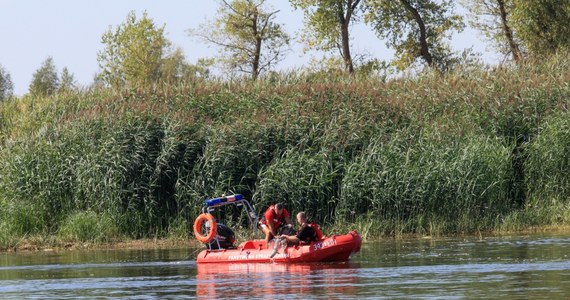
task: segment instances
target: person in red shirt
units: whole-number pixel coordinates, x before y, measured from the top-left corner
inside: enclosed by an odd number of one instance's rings
[[[274,205],[271,205],[266,211],[264,215],[265,218],[260,221],[260,227],[265,236],[266,247],[270,246],[269,245],[269,241],[274,238],[277,234],[280,227],[287,225],[288,226],[292,226],[290,216],[288,211],[284,207],[282,203],[278,203]]]

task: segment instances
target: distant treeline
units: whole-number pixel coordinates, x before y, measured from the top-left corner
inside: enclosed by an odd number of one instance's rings
[[[455,34],[465,29],[468,22],[504,60],[515,64],[528,63],[527,60],[542,59],[570,50],[570,0],[543,0],[539,1],[517,0],[330,0],[326,1],[304,0],[289,0],[288,5],[303,14],[303,25],[297,33],[287,32],[277,18],[282,12],[273,8],[269,0],[217,0],[218,9],[212,19],[195,28],[187,28],[188,38],[198,39],[196,47],[213,46],[217,54],[187,62],[183,49],[175,47],[166,35],[166,24],[158,26],[145,10],[139,17],[134,10],[128,13],[123,23],[111,27],[101,35],[102,48],[97,54],[97,61],[100,68],[90,87],[106,86],[119,90],[126,87],[147,89],[150,85],[174,84],[211,76],[212,66],[217,66],[226,80],[245,75],[252,80],[270,76],[277,66],[290,52],[293,43],[299,43],[312,53],[311,62],[301,68],[305,72],[314,73],[318,72],[382,77],[396,74],[403,71],[415,73],[424,70],[446,73],[479,63],[481,54],[474,51],[472,47],[454,51],[450,44]],[[79,89],[72,72],[66,66],[59,75],[52,57],[48,56],[32,76],[28,91],[32,96],[46,96]],[[358,46],[369,41],[352,35],[351,29],[356,25],[365,26],[394,53],[386,57],[386,53],[363,53]],[[3,68],[0,60],[0,101],[13,98],[13,85],[10,73]]]
[[[273,202],[284,202],[292,213],[303,210],[333,232],[355,227],[368,237],[406,233],[434,234],[521,229],[526,227],[570,223],[570,173],[570,56],[563,55],[544,62],[526,63],[506,68],[465,70],[443,75],[436,73],[387,82],[357,77],[323,77],[286,74],[265,80],[228,82],[198,81],[149,89],[114,90],[106,89],[64,93],[43,97],[29,97],[0,103],[0,244],[5,247],[15,245],[23,237],[52,236],[74,241],[105,241],[118,237],[184,237],[207,198],[238,192],[251,199],[258,214]],[[230,220],[238,225],[240,215],[234,215]]]

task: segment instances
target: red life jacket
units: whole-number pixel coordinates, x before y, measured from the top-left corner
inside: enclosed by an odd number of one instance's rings
[[[319,241],[323,239],[323,234],[319,227],[316,223],[312,222],[311,221],[308,225],[315,231],[317,239],[317,241]]]

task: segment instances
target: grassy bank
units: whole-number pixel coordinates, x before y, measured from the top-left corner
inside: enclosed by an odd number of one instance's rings
[[[569,203],[570,195],[570,121],[570,69],[568,56],[560,56],[550,61],[496,69],[460,71],[445,76],[429,75],[386,82],[368,78],[322,78],[290,74],[256,82],[195,82],[146,90],[94,90],[42,98],[26,97],[0,104],[0,247],[11,247],[25,236],[51,236],[63,242],[87,242],[102,243],[124,239],[151,238],[188,238],[190,225],[201,209],[204,198],[239,192],[252,200],[258,213],[269,204],[281,200],[293,211],[306,210],[311,217],[331,228],[362,228],[370,237],[407,234],[439,234],[510,230],[570,223]],[[219,218],[235,227],[242,225],[243,217],[230,211]]]

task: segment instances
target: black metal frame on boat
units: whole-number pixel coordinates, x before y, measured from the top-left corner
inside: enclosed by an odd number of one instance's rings
[[[212,213],[218,208],[223,206],[232,205],[243,208],[249,221],[252,232],[255,233],[259,219],[254,210],[252,205],[240,194],[233,194],[235,195],[226,196],[210,199],[205,200],[206,204],[203,209],[203,213]],[[215,236],[214,239],[218,245],[218,249],[222,250],[217,236]],[[209,250],[218,250],[210,248],[210,243],[207,243],[206,246]],[[209,231],[209,223],[207,223],[206,226],[207,231]]]

